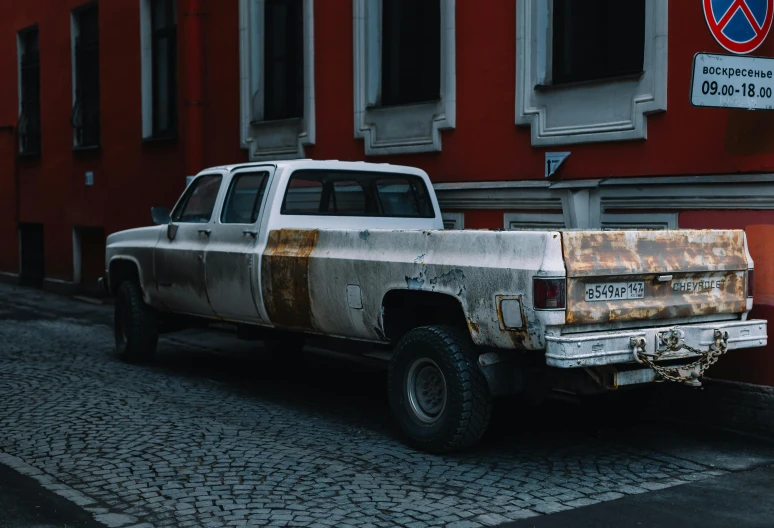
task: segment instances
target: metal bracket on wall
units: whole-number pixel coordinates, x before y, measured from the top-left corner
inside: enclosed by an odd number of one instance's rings
[[[545,177],[547,178],[552,176],[556,173],[559,168],[569,156],[571,152],[545,152]]]

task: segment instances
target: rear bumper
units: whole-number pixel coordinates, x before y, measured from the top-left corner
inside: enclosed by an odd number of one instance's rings
[[[631,346],[631,338],[645,338],[646,352],[651,353],[659,349],[659,334],[678,328],[684,332],[686,344],[704,351],[715,342],[714,330],[728,332],[728,350],[766,346],[767,342],[767,320],[748,320],[658,327],[639,329],[628,331],[617,331],[559,336],[547,336],[546,362],[549,366],[561,368],[576,368],[636,363]],[[677,352],[665,353],[661,359],[670,360],[695,357],[692,353],[684,349]]]

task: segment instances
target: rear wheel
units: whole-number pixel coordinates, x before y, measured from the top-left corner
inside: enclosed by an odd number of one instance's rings
[[[443,326],[429,326],[415,329],[407,333],[399,343],[391,359],[388,383],[390,406],[395,419],[410,442],[417,447],[431,452],[442,453],[469,447],[477,443],[486,431],[491,416],[492,401],[487,382],[479,367],[475,349],[468,335],[458,328]]]
[[[139,362],[151,360],[155,354],[158,338],[158,324],[156,311],[144,302],[139,283],[135,281],[124,281],[119,288],[114,311],[114,333],[117,358],[127,362]]]

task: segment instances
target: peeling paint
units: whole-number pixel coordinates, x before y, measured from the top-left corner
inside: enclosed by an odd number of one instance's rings
[[[464,272],[460,269],[454,269],[430,280],[431,290],[435,291],[437,287],[442,287],[446,290],[456,291],[457,296],[462,296],[465,289],[465,277]]]

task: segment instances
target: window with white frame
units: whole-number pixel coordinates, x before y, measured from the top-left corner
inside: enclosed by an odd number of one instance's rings
[[[240,0],[241,111],[242,147],[248,149],[251,159],[299,158],[304,156],[304,147],[314,144],[315,126],[314,101],[314,65],[313,0]]]
[[[40,66],[39,37],[38,26],[33,26],[19,32],[17,36],[19,78],[19,111],[18,132],[19,154],[39,154],[41,146],[40,95]]]
[[[143,139],[169,138],[177,136],[178,110],[177,25],[176,0],[140,0],[141,32]]]
[[[464,229],[464,212],[442,212],[442,220],[444,225],[444,229],[449,230],[460,230]]]
[[[647,114],[666,110],[668,0],[585,0],[581,2],[570,0],[518,0],[517,5],[517,65],[516,124],[531,126],[533,146],[641,139],[647,138]]]
[[[71,16],[71,34],[73,81],[73,107],[71,115],[71,122],[74,132],[74,147],[79,148],[87,148],[98,147],[100,143],[100,87],[98,2],[91,2],[72,11]]]
[[[353,0],[354,14],[354,48],[355,136],[364,139],[366,155],[429,152],[441,150],[441,130],[454,128],[456,119],[455,24],[455,0]]]
[[[537,230],[541,231],[548,230],[558,230],[566,228],[565,218],[562,212],[552,213],[537,213],[528,212],[524,213],[508,213],[504,214],[504,228],[507,230]]]

